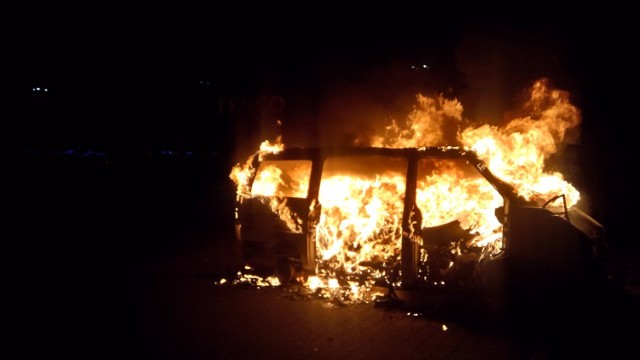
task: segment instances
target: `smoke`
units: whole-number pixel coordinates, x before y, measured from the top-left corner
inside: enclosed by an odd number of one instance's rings
[[[465,107],[458,121],[444,121],[442,126],[449,127],[440,141],[433,141],[433,145],[455,145],[455,138],[450,135],[470,121],[480,124],[503,125],[520,115],[513,110],[527,94],[534,80],[546,77],[552,79],[558,87],[573,92],[565,74],[563,59],[566,41],[553,26],[538,22],[499,18],[472,21],[458,28],[449,27],[438,32],[425,31],[421,33],[396,35],[381,35],[323,43],[318,46],[309,46],[313,51],[289,54],[287,58],[298,59],[284,68],[279,81],[280,93],[286,101],[286,106],[279,118],[284,124],[280,129],[286,146],[372,145],[371,139],[381,135],[379,129],[389,127],[394,120],[400,126],[419,111],[426,112],[422,98],[457,100]],[[565,139],[576,138],[574,130]]]
[[[492,125],[500,125],[516,116],[511,112],[522,99],[528,95],[528,89],[535,80],[548,77],[560,88],[572,91],[574,87],[568,77],[568,72],[562,60],[567,57],[568,46],[562,32],[556,27],[544,22],[513,22],[503,19],[468,25],[455,51],[455,62],[463,84],[457,96],[464,105],[466,118]]]
[[[318,105],[318,135],[320,143],[324,145],[369,145],[369,139],[376,134],[378,130],[394,119],[404,118],[415,102],[420,80],[411,66],[416,66],[407,60],[393,60],[386,63],[378,64],[370,68],[362,68],[350,66],[350,70],[336,74],[328,71],[322,81]]]

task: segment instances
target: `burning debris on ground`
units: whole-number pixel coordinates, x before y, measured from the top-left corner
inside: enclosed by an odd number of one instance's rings
[[[367,284],[368,279],[365,275],[360,276],[361,282],[350,280],[335,274],[331,277],[325,276],[313,276],[306,279],[298,278],[282,283],[279,278],[246,265],[242,271],[238,271],[233,279],[221,278],[213,283],[219,286],[244,286],[257,289],[269,288],[281,290],[284,297],[295,300],[320,300],[342,306],[373,302],[378,297],[384,296],[384,292]],[[364,289],[368,289],[365,294]]]

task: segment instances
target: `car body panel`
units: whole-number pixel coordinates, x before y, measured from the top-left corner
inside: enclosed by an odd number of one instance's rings
[[[502,247],[489,255],[469,253],[471,260],[467,261],[461,256],[451,262],[463,268],[458,275],[472,277],[485,286],[503,287],[504,283],[495,276],[496,270],[506,264],[521,264],[530,263],[545,269],[545,274],[535,281],[582,281],[593,274],[595,233],[589,233],[571,223],[568,211],[560,214],[529,202],[518,196],[514,188],[495,176],[472,150],[448,147],[433,147],[397,149],[362,147],[343,148],[289,148],[277,154],[262,154],[262,161],[303,161],[311,163],[304,197],[250,196],[238,196],[237,206],[236,233],[244,251],[245,260],[254,264],[275,264],[284,259],[291,259],[297,262],[299,270],[309,274],[315,272],[318,259],[316,231],[322,206],[319,196],[322,183],[323,169],[328,159],[385,157],[405,160],[406,165],[401,226],[400,261],[399,274],[402,286],[408,288],[418,285],[423,281],[425,264],[421,258],[421,250],[430,247],[432,263],[425,265],[434,267],[434,260],[447,261],[447,240],[437,240],[445,235],[460,238],[464,234],[456,232],[461,228],[452,223],[420,231],[413,226],[421,212],[417,205],[416,194],[420,161],[424,159],[453,159],[467,163],[483,178],[487,181],[503,200],[501,207],[496,209],[495,215],[502,224]],[[518,279],[526,279],[532,276],[523,269]],[[279,209],[288,207],[290,213],[284,217]],[[442,253],[441,257],[435,255],[437,250]],[[276,199],[276,205],[268,203]],[[259,167],[260,162],[256,159],[255,164]],[[359,167],[357,160],[353,166]]]

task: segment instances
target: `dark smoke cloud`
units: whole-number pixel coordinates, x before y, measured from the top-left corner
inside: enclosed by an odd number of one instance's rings
[[[460,100],[465,110],[463,117],[471,121],[499,125],[516,116],[514,112],[534,81],[546,76],[556,87],[573,92],[573,85],[566,71],[567,41],[565,34],[554,25],[540,21],[519,22],[515,20],[497,18],[474,21],[449,28],[427,28],[422,32],[370,36],[364,40],[352,38],[332,47],[314,53],[315,59],[293,70],[286,93],[287,109],[283,115],[284,142],[289,145],[340,145],[363,144],[374,134],[378,134],[391,119],[403,122],[416,104],[417,95],[435,96],[439,95]]]
[[[465,86],[459,94],[459,98],[465,107],[466,117],[480,122],[499,125],[513,118],[512,109],[516,108],[532,82],[542,78],[547,78],[558,87],[564,89],[573,88],[563,59],[567,57],[567,48],[564,33],[555,26],[543,22],[522,24],[503,20],[498,22],[488,22],[472,25],[465,31],[455,53],[455,61]]]

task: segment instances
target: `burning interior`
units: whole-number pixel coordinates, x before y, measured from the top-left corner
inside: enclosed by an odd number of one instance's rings
[[[567,131],[579,124],[579,112],[569,101],[566,92],[549,89],[545,81],[538,81],[531,87],[529,100],[524,107],[529,115],[511,120],[506,126],[473,125],[462,121],[462,106],[454,99],[418,97],[418,104],[403,126],[395,122],[384,129],[385,135],[371,138],[369,146],[298,148],[286,148],[279,140],[275,144],[265,141],[259,150],[244,163],[235,166],[230,176],[237,183],[236,235],[248,264],[253,267],[272,269],[279,283],[299,283],[314,292],[350,302],[369,301],[382,290],[434,287],[505,287],[505,274],[521,283],[535,268],[536,282],[560,283],[585,281],[595,273],[597,246],[602,236],[602,226],[576,207],[581,195],[560,173],[545,171],[545,160],[559,149]],[[446,132],[441,130],[452,122],[458,127],[455,140],[446,139]]]

